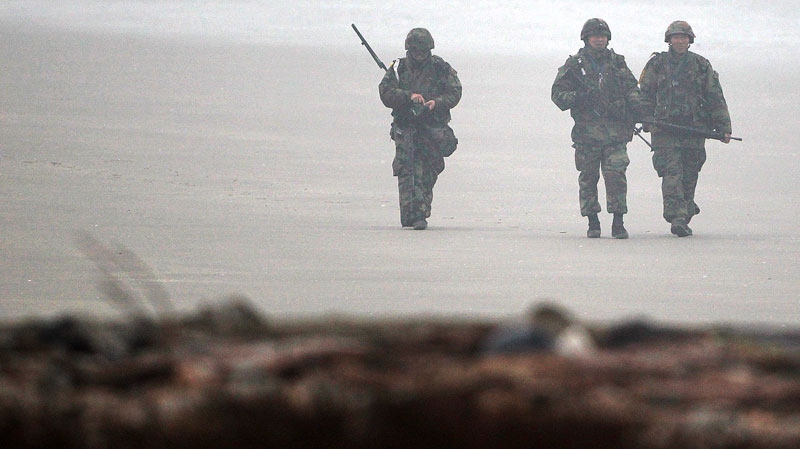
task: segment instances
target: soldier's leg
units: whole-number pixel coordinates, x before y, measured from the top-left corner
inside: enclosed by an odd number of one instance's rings
[[[393,170],[393,174],[398,178],[398,187],[401,224],[404,228],[412,226],[417,217],[414,205],[415,187],[415,174],[414,165],[409,155],[399,143],[396,146],[396,154],[392,164]]]
[[[607,211],[613,214],[614,218],[612,224],[612,237],[619,239],[628,239],[628,233],[624,226],[623,216],[627,211],[627,187],[626,170],[630,162],[625,143],[609,145],[603,150],[602,171],[606,193]]]
[[[683,189],[687,212],[687,224],[693,216],[697,214],[700,210],[695,201],[695,192],[700,171],[706,160],[706,152],[703,147],[698,149],[686,149],[684,154],[685,156],[683,160],[684,166]]]
[[[600,176],[601,154],[601,149],[584,145],[575,144],[575,163],[576,169],[580,172],[578,177],[579,189],[579,196],[581,215],[586,216],[595,215],[601,211],[601,207],[598,200],[598,191],[597,186]]]
[[[410,217],[411,225],[415,225],[418,221],[423,220],[430,214],[429,206],[426,200],[427,187],[425,177],[425,171],[423,162],[419,158],[414,161],[412,168],[413,172],[412,180],[413,184],[411,191],[411,202],[410,207],[411,213]]]
[[[432,197],[432,186],[429,186],[428,175],[428,170],[425,169],[425,164],[421,161],[415,161],[414,167],[415,171],[414,180],[415,180],[413,200],[414,215],[415,221],[423,220],[430,215],[430,206],[429,197]]]
[[[423,176],[422,197],[422,207],[423,217],[426,218],[430,217],[432,208],[433,194],[433,189],[438,178],[438,174],[434,171],[426,171]]]
[[[627,204],[626,200],[627,192],[627,187],[626,170],[630,162],[626,149],[626,144],[614,144],[603,149],[602,171],[606,193],[607,204],[606,208],[609,213],[619,214],[623,214],[627,213]]]
[[[426,219],[431,216],[433,196],[433,189],[438,179],[438,175],[444,170],[444,159],[438,152],[437,148],[427,145],[422,155],[418,179],[419,181],[419,188],[418,217],[415,225],[415,229],[423,229],[427,227]],[[418,223],[421,221],[425,223]]]
[[[416,214],[413,208],[413,176],[407,173],[402,173],[397,176],[398,181],[399,199],[401,226],[405,227],[409,227],[413,225]]]
[[[663,204],[663,216],[666,221],[671,223],[677,219],[687,219],[687,213],[685,205],[683,187],[683,171],[682,152],[678,148],[666,146],[662,147],[654,147],[653,154],[653,165],[658,174],[662,179],[661,185]]]

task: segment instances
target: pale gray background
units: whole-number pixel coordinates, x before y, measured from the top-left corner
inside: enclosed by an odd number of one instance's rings
[[[121,242],[147,262],[179,308],[186,309],[233,294],[244,294],[269,315],[284,317],[335,313],[380,316],[431,314],[502,317],[519,314],[544,297],[560,302],[585,319],[613,320],[640,315],[666,321],[762,323],[795,327],[800,321],[797,107],[800,103],[798,14],[791,3],[700,2],[680,10],[638,2],[573,2],[555,7],[548,2],[452,2],[446,5],[427,2],[172,2],[6,1],[0,8],[0,271],[0,317],[69,313],[115,314],[95,285],[100,272],[75,244],[76,233],[89,232],[103,243]],[[550,102],[549,92],[557,67],[582,44],[577,38],[584,20],[595,15],[607,19],[613,32],[612,47],[625,56],[637,76],[652,51],[664,50],[663,31],[673,19],[688,19],[699,36],[692,49],[709,58],[720,75],[740,143],[708,142],[708,162],[701,175],[697,199],[703,211],[692,223],[696,235],[678,240],[661,217],[660,183],[651,166],[648,148],[637,139],[630,144],[628,240],[587,240],[577,204],[577,179],[569,137],[571,119]],[[380,73],[349,27],[354,21],[386,62],[403,55],[402,42],[411,26],[427,26],[436,38],[436,51],[458,69],[465,97],[452,114],[460,145],[437,185],[429,231],[400,230],[395,180],[391,175],[392,144],[388,137],[389,112],[376,97]],[[611,218],[604,212],[601,217],[607,236]]]

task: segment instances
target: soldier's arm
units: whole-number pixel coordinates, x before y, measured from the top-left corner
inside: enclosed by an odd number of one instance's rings
[[[440,108],[453,109],[459,102],[462,95],[462,86],[455,70],[449,64],[448,63],[446,66],[447,75],[447,79],[445,83],[445,89],[442,94],[432,98],[435,102],[436,108]]]
[[[551,99],[562,111],[570,109],[577,105],[578,95],[576,82],[572,79],[573,75],[569,71],[571,70],[567,62],[559,69],[551,89]]]
[[[635,122],[641,122],[644,118],[649,117],[648,113],[648,109],[644,100],[637,81],[635,77],[626,64],[622,72],[624,78],[623,82],[626,89],[626,102],[628,107],[629,115]]]
[[[382,103],[389,108],[396,109],[411,106],[411,98],[412,92],[409,90],[399,88],[399,83],[394,70],[388,70],[379,84],[379,93]]]
[[[658,86],[656,81],[657,75],[655,68],[655,60],[658,53],[653,53],[643,69],[639,77],[640,103],[640,120],[651,120],[655,117],[656,101],[656,95]],[[643,129],[646,133],[651,131],[651,126],[643,122]]]
[[[651,117],[654,115],[656,106],[656,96],[657,88],[654,58],[657,54],[653,54],[643,69],[639,79],[640,99],[642,111],[646,117]]]
[[[731,121],[727,105],[719,79],[719,75],[709,64],[707,68],[705,83],[704,102],[709,114],[709,121],[712,128],[719,132],[730,135],[732,132]]]

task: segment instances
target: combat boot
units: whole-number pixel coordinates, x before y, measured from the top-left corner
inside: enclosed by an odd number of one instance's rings
[[[416,221],[413,225],[413,229],[416,230],[425,230],[427,227],[427,221],[424,219],[423,219]]]
[[[612,224],[612,237],[616,239],[626,239],[630,236],[624,226],[623,219],[623,214],[619,213],[614,213],[614,216]]]
[[[601,234],[601,229],[599,219],[596,213],[588,216],[589,226],[588,225],[587,236],[589,238],[600,238]]]
[[[692,235],[692,231],[687,224],[686,219],[681,218],[677,218],[671,222],[671,233],[680,237],[684,237]]]

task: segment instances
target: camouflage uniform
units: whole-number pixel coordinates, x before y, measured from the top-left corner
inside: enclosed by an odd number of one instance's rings
[[[647,115],[658,121],[727,133],[731,133],[731,120],[718,76],[707,59],[688,50],[681,56],[671,48],[668,52],[653,53],[640,76],[640,86],[647,109]],[[662,182],[663,218],[674,225],[678,219],[680,234],[673,227],[673,233],[680,235],[691,235],[691,229],[685,226],[700,210],[695,201],[695,192],[699,173],[706,160],[705,137],[655,126],[652,130],[653,165]],[[677,33],[686,34],[692,44],[695,36],[687,22],[677,21],[671,24],[665,34],[665,42],[669,43],[672,35]]]
[[[406,40],[406,50],[417,48],[427,49],[428,57],[422,62],[413,59],[409,51],[406,58],[400,58],[397,68],[397,74],[392,70],[387,71],[379,86],[380,98],[385,106],[392,109],[393,120],[390,136],[395,141],[396,153],[392,166],[394,176],[398,176],[398,182],[401,223],[402,227],[415,226],[430,217],[434,186],[440,173],[445,169],[444,157],[454,150],[457,141],[448,123],[451,119],[450,110],[459,103],[463,91],[455,70],[439,56],[429,54],[434,44],[428,30],[417,28],[410,31]],[[410,98],[413,93],[421,94],[427,100],[436,100],[433,111],[426,108],[415,108]],[[453,146],[451,150],[442,154],[441,146],[442,136]]]
[[[581,215],[593,218],[601,211],[597,188],[601,166],[605,184],[607,212],[621,215],[628,212],[626,198],[627,190],[626,169],[629,163],[626,146],[631,141],[640,99],[636,79],[628,67],[623,56],[606,47],[598,51],[589,46],[587,39],[594,32],[605,34],[610,39],[611,34],[605,22],[600,19],[590,19],[584,26],[581,37],[587,44],[574,56],[570,56],[559,69],[551,90],[551,100],[562,110],[569,110],[574,121],[571,136],[575,150],[575,164],[579,174],[579,195]]]

